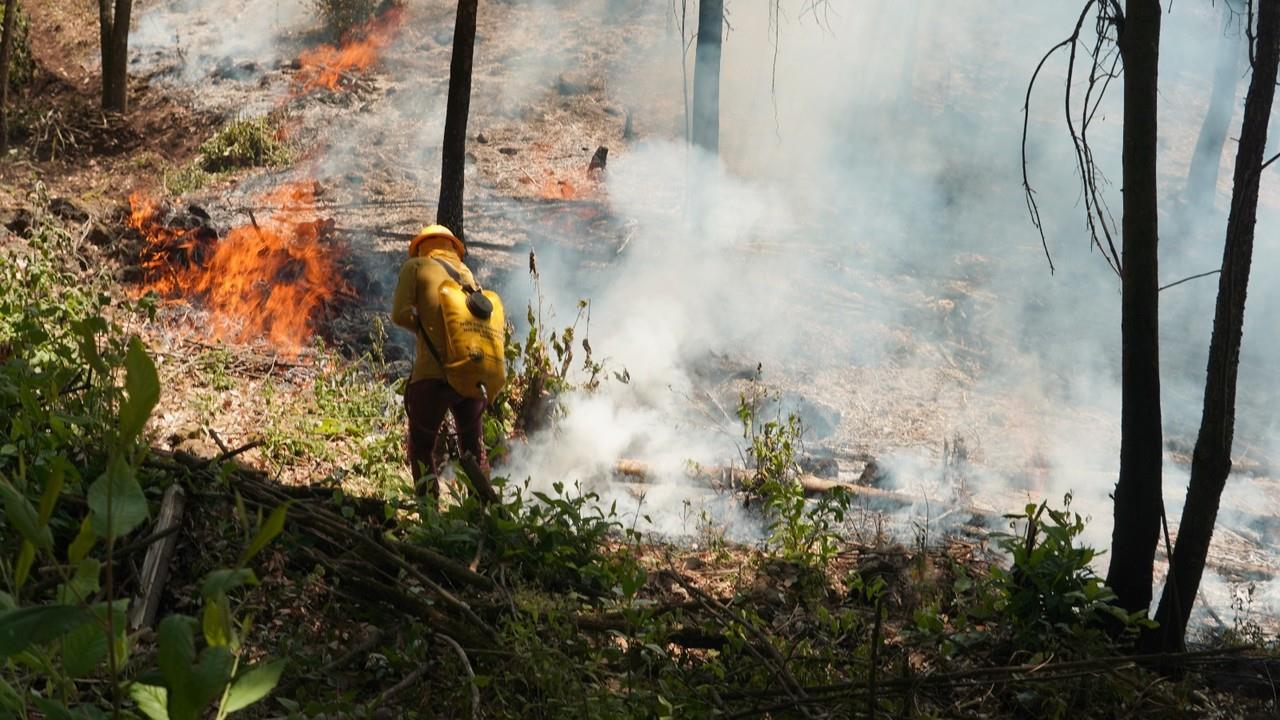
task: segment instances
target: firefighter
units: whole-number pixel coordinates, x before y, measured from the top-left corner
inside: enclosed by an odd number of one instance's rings
[[[447,347],[440,303],[440,287],[451,275],[441,263],[446,263],[460,276],[463,284],[475,285],[473,275],[463,262],[466,252],[464,244],[447,228],[439,224],[424,227],[409,243],[409,258],[402,266],[393,300],[392,319],[395,324],[414,333],[417,338],[415,363],[405,392],[405,403],[408,419],[408,457],[418,497],[430,496],[433,502],[438,503],[440,462],[436,449],[446,412],[453,414],[460,452],[472,455],[487,478],[489,471],[483,439],[482,419],[486,400],[462,396],[445,379],[440,353]]]

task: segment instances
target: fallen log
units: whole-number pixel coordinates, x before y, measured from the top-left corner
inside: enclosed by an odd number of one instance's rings
[[[154,624],[176,544],[176,531],[181,520],[185,504],[185,490],[176,482],[168,488],[164,494],[153,535],[162,537],[149,546],[145,555],[140,575],[140,596],[130,609],[129,626],[133,631],[143,627],[150,627]]]
[[[902,492],[818,477],[808,474],[802,474],[796,478],[807,497],[816,497],[838,490],[843,490],[868,501],[871,506],[891,510],[912,507],[924,502],[925,498]],[[754,473],[744,468],[708,466],[696,466],[684,474],[687,479],[720,492],[733,491],[750,488],[755,482]],[[616,461],[613,476],[622,481],[638,485],[652,484],[654,480],[651,467],[642,461],[631,459],[624,459]],[[953,512],[958,511],[980,517],[991,518],[1002,518],[1002,513],[993,509],[976,505],[970,502],[960,502],[949,509]]]

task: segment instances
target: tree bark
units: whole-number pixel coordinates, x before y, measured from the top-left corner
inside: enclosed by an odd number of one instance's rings
[[[1186,628],[1203,573],[1223,489],[1230,472],[1240,349],[1255,233],[1260,182],[1280,58],[1280,0],[1259,0],[1254,67],[1246,102],[1234,172],[1232,201],[1229,215],[1207,367],[1202,420],[1193,455],[1191,474],[1170,572],[1157,613],[1161,645],[1172,650],[1183,648]]]
[[[436,222],[449,228],[460,239],[464,237],[464,178],[467,129],[478,5],[478,0],[458,0],[452,51],[447,106],[443,140],[441,181]]]
[[[1122,391],[1120,469],[1114,496],[1114,528],[1107,584],[1116,592],[1118,604],[1127,611],[1146,611],[1151,604],[1153,564],[1161,520],[1162,437],[1159,369],[1156,147],[1159,38],[1162,10],[1160,0],[1128,0],[1118,44],[1124,66],[1123,167],[1121,371]]]
[[[724,0],[700,0],[699,7],[695,60],[692,123],[692,140],[694,145],[702,148],[714,155],[719,152],[719,89],[722,37],[724,21]]]
[[[100,39],[102,66],[102,109],[123,113],[127,112],[127,92],[128,40],[132,4],[132,0],[114,0],[114,8],[111,0],[99,0]]]
[[[1239,62],[1243,53],[1240,33],[1232,32],[1231,27],[1235,14],[1228,2],[1222,2],[1223,30],[1219,39],[1215,73],[1208,109],[1197,139],[1184,189],[1184,197],[1188,204],[1198,207],[1205,207],[1212,204],[1218,180],[1222,153],[1232,117],[1237,83],[1240,75]]]
[[[0,30],[0,155],[7,153],[9,132],[8,117],[8,93],[10,81],[10,67],[16,22],[16,7],[19,0],[6,0],[4,10],[2,30]]]

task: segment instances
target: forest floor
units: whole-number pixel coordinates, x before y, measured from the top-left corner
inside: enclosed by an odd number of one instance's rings
[[[796,462],[823,480],[873,484],[862,498],[743,486],[690,489],[676,536],[635,531],[641,511],[627,519],[561,486],[537,499],[514,478],[499,509],[479,507],[456,478],[441,513],[416,508],[402,461],[402,415],[395,383],[407,372],[408,354],[380,323],[406,240],[433,215],[439,160],[432,137],[442,124],[452,25],[449,2],[410,2],[396,20],[366,35],[377,61],[341,71],[328,86],[315,86],[328,61],[306,59],[328,41],[316,22],[282,26],[238,60],[219,56],[219,17],[254,12],[252,0],[203,7],[144,1],[138,9],[127,116],[97,111],[96,4],[71,0],[29,7],[36,75],[22,94],[18,152],[0,165],[0,243],[19,246],[44,223],[67,232],[78,272],[106,282],[109,317],[145,340],[164,389],[151,420],[153,500],[167,484],[182,484],[190,495],[161,611],[199,615],[208,573],[235,564],[252,511],[292,502],[286,535],[255,561],[259,583],[236,598],[235,613],[255,618],[242,650],[245,661],[281,657],[290,663],[274,699],[251,711],[261,717],[700,717],[808,717],[865,711],[908,717],[1042,717],[1091,706],[1100,716],[1263,717],[1275,711],[1269,645],[1259,618],[1244,601],[1212,616],[1204,658],[1173,660],[1194,671],[1170,680],[1131,660],[1111,661],[1092,606],[1071,611],[1074,622],[1037,616],[1010,621],[1027,576],[1057,571],[1031,562],[1002,575],[1004,511],[1020,509],[1041,491],[1034,433],[978,434],[976,417],[1003,413],[1007,429],[1029,425],[1015,395],[980,404],[968,401],[992,348],[974,348],[964,324],[995,302],[983,285],[983,257],[958,257],[939,294],[904,299],[919,320],[952,329],[950,342],[919,346],[897,326],[873,331],[900,342],[913,361],[771,377],[771,384],[820,436]],[[665,6],[609,2],[546,27],[535,4],[492,2],[481,13],[469,136],[468,223],[473,263],[488,286],[508,285],[528,272],[534,247],[584,277],[607,269],[634,239],[637,222],[618,211],[586,167],[599,146],[618,156],[645,137],[678,137],[684,109],[645,101],[645,87],[618,81],[661,42]],[[210,308],[179,292],[160,297],[150,314],[125,309],[159,282],[148,260],[183,258],[173,241],[261,228],[314,228],[334,282],[301,343],[223,329]],[[1214,563],[1231,595],[1280,569],[1273,540],[1280,508],[1250,508],[1252,515],[1216,538]],[[264,166],[198,172],[206,141],[239,118],[266,116],[285,153]],[[751,360],[716,356],[705,362],[706,412],[728,417],[753,377]],[[753,542],[738,542],[697,509],[700,497],[752,512],[760,531]],[[933,469],[883,486],[885,458],[904,451],[923,453]],[[1033,531],[1012,544],[1044,544],[1085,579],[1089,563]],[[830,301],[862,305],[895,291],[888,282],[863,294],[823,286]],[[1021,477],[1022,485],[1000,493],[973,481],[993,471]],[[545,326],[518,352],[525,361],[555,345]],[[559,56],[548,72],[537,55],[552,32]],[[156,639],[144,630],[135,637],[135,656],[146,658]],[[1255,463],[1259,491],[1275,490],[1264,459]],[[814,383],[833,389],[820,400],[805,389]],[[1043,525],[1074,528],[1068,515]],[[139,220],[143,201],[161,209]],[[645,500],[643,483],[622,490]],[[365,555],[359,536],[379,538]],[[519,431],[495,445],[524,442]],[[123,585],[141,591],[137,573]]]

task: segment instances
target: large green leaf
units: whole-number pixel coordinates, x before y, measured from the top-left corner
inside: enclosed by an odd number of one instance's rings
[[[138,438],[159,398],[160,384],[156,369],[140,340],[135,336],[130,342],[125,359],[126,377],[125,384],[126,396],[120,408],[120,433],[121,441],[126,447]]]
[[[38,511],[25,496],[6,479],[0,476],[0,493],[3,497],[5,508],[6,519],[25,540],[38,547],[48,547],[52,542],[52,536],[48,528],[40,523]]]
[[[107,630],[107,621],[108,603],[98,603],[91,608],[96,621],[81,626],[67,634],[62,640],[63,666],[65,673],[72,678],[79,678],[87,676],[107,657],[109,646]],[[123,645],[126,634],[126,619],[127,601],[121,600],[115,603],[111,627],[115,635],[117,646]]]
[[[167,711],[170,720],[198,720],[205,708],[220,695],[230,678],[233,659],[231,653],[224,647],[209,648],[202,655],[199,662],[195,662],[195,620],[189,617],[172,615],[161,622],[158,632],[159,642],[158,662],[167,687]]]
[[[137,705],[139,710],[151,720],[170,720],[167,708],[167,689],[161,686],[133,683],[129,690],[130,696]]]
[[[282,659],[257,666],[240,676],[230,688],[223,710],[228,713],[233,713],[257,702],[266,697],[278,683],[285,664]]]
[[[77,321],[72,327],[77,336],[82,356],[88,362],[90,367],[104,377],[110,375],[109,370],[98,350],[94,326],[84,321]]]
[[[63,662],[63,669],[68,678],[75,679],[87,676],[107,657],[108,641],[105,629],[96,623],[86,623],[67,634],[62,640]]]
[[[209,647],[201,654],[200,661],[193,669],[191,691],[189,698],[194,714],[190,716],[192,720],[197,720],[205,708],[221,696],[230,680],[234,661],[233,654],[225,647]],[[182,720],[182,716],[174,712],[171,699],[170,713],[173,720]]]
[[[0,615],[0,657],[8,657],[16,654],[33,644],[42,644],[58,638],[70,631],[92,620],[92,615],[87,611],[79,607],[63,605],[44,605],[17,609]]]
[[[213,571],[207,575],[201,589],[202,596],[206,599],[214,598],[223,595],[236,588],[245,585],[257,585],[258,581],[252,570],[244,568],[236,569],[222,569]]]
[[[241,566],[245,564],[259,553],[276,537],[281,533],[284,527],[287,511],[287,504],[283,504],[274,509],[253,538],[240,561]]]
[[[67,583],[59,585],[56,594],[57,601],[61,604],[72,605],[82,605],[88,602],[100,588],[101,563],[95,559],[89,558],[81,561],[78,565],[75,573]]]
[[[146,498],[137,480],[134,470],[120,455],[116,455],[109,462],[106,472],[90,486],[87,500],[92,513],[94,530],[101,537],[106,538],[109,534],[115,539],[132,531],[149,516]]]
[[[233,629],[229,603],[225,595],[214,598],[206,598],[202,614],[202,627],[206,643],[210,646],[229,646],[233,640]]]
[[[92,515],[86,515],[82,521],[77,535],[67,549],[67,558],[70,563],[77,564],[83,560],[96,542],[96,536],[93,529]]]

